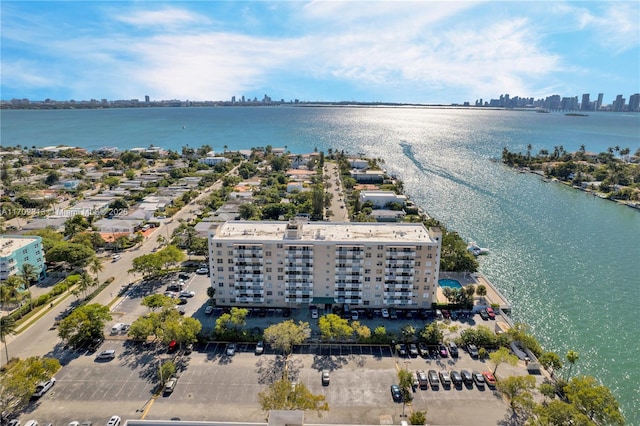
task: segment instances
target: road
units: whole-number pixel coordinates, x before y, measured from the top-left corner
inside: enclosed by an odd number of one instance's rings
[[[131,267],[133,259],[142,255],[151,253],[157,245],[156,240],[158,236],[170,237],[172,233],[180,224],[180,219],[187,221],[194,216],[191,211],[195,209],[198,202],[206,198],[211,190],[216,190],[222,187],[222,180],[218,180],[208,188],[202,191],[192,202],[185,206],[170,219],[165,220],[137,247],[128,251],[120,252],[121,257],[117,262],[112,262],[110,255],[103,259],[104,270],[99,273],[100,280],[103,281],[110,277],[114,277],[113,282],[93,299],[92,303],[108,305],[117,297],[122,286],[127,285],[135,281],[136,277],[127,272]],[[55,329],[50,329],[57,315],[70,307],[74,300],[74,296],[69,296],[61,303],[57,305],[27,328],[17,335],[7,337],[9,358],[16,357],[23,359],[32,356],[44,356],[58,358],[63,364],[69,361],[70,354],[64,350],[63,345]],[[0,366],[7,362],[6,351],[3,343],[0,349]],[[237,173],[237,167],[228,172],[232,174]]]
[[[349,222],[349,217],[348,208],[347,208],[339,172],[338,165],[332,162],[325,162],[325,173],[328,178],[327,182],[331,185],[328,191],[332,196],[331,206],[328,210],[332,212],[332,215],[328,217],[328,221],[333,222]]]

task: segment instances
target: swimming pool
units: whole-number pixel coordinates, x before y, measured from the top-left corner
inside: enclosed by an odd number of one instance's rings
[[[441,288],[447,287],[452,288],[461,289],[462,287],[461,283],[457,280],[453,279],[441,279],[437,281]]]

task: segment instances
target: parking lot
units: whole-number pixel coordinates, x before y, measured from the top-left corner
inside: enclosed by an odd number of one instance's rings
[[[265,415],[258,406],[257,393],[282,374],[282,358],[267,347],[263,355],[254,355],[254,344],[238,344],[235,356],[224,355],[225,342],[204,344],[188,355],[176,355],[178,381],[173,394],[152,399],[159,365],[164,359],[174,359],[163,345],[140,345],[117,340],[107,340],[98,350],[116,349],[116,358],[111,361],[95,361],[95,354],[86,354],[73,360],[56,375],[58,381],[53,389],[31,407],[21,418],[24,422],[33,418],[44,424],[64,425],[72,421],[90,420],[98,425],[116,413],[124,419],[168,419],[179,416],[182,420],[264,421]],[[298,345],[289,363],[290,380],[306,385],[313,393],[325,395],[331,409],[320,420],[310,413],[306,415],[307,421],[329,423],[380,424],[381,418],[389,416],[399,423],[403,408],[402,403],[394,403],[390,394],[390,385],[396,383],[398,369],[419,370],[487,370],[491,367],[461,351],[459,359],[446,358],[396,357],[388,346],[346,345],[318,345]],[[461,388],[416,390],[412,403],[404,408],[407,413],[413,410],[427,410],[430,424],[494,425],[506,415],[506,405],[493,390],[465,386]],[[504,374],[524,374],[524,368],[501,365]],[[322,386],[320,371],[330,370],[330,386]]]

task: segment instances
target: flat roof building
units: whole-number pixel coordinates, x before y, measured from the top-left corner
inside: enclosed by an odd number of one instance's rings
[[[287,222],[227,221],[209,235],[211,285],[216,291],[216,303],[223,306],[302,307],[311,304],[348,304],[357,307],[383,307],[430,308],[434,299],[438,280],[441,244],[441,231],[437,228],[426,229],[423,224],[409,223],[333,223],[296,220]]]
[[[35,276],[37,280],[44,278],[46,273],[44,252],[42,246],[41,237],[35,236],[0,236],[0,279],[4,280],[13,275],[22,275],[22,266],[27,263],[33,265]]]

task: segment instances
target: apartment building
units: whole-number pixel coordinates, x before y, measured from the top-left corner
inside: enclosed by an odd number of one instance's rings
[[[328,306],[347,304],[360,308],[367,307],[430,308],[435,296],[439,270],[441,243],[441,231],[437,228],[426,229],[423,224],[407,223],[333,223],[296,220],[289,222],[228,221],[209,234],[211,285],[215,290],[216,304],[222,306],[272,307],[305,307],[313,303]]]
[[[44,278],[46,273],[44,252],[42,246],[41,237],[35,236],[6,236],[0,236],[0,279],[4,280],[13,275],[22,275],[22,265],[26,263],[32,264],[35,269],[34,271],[38,280]]]

